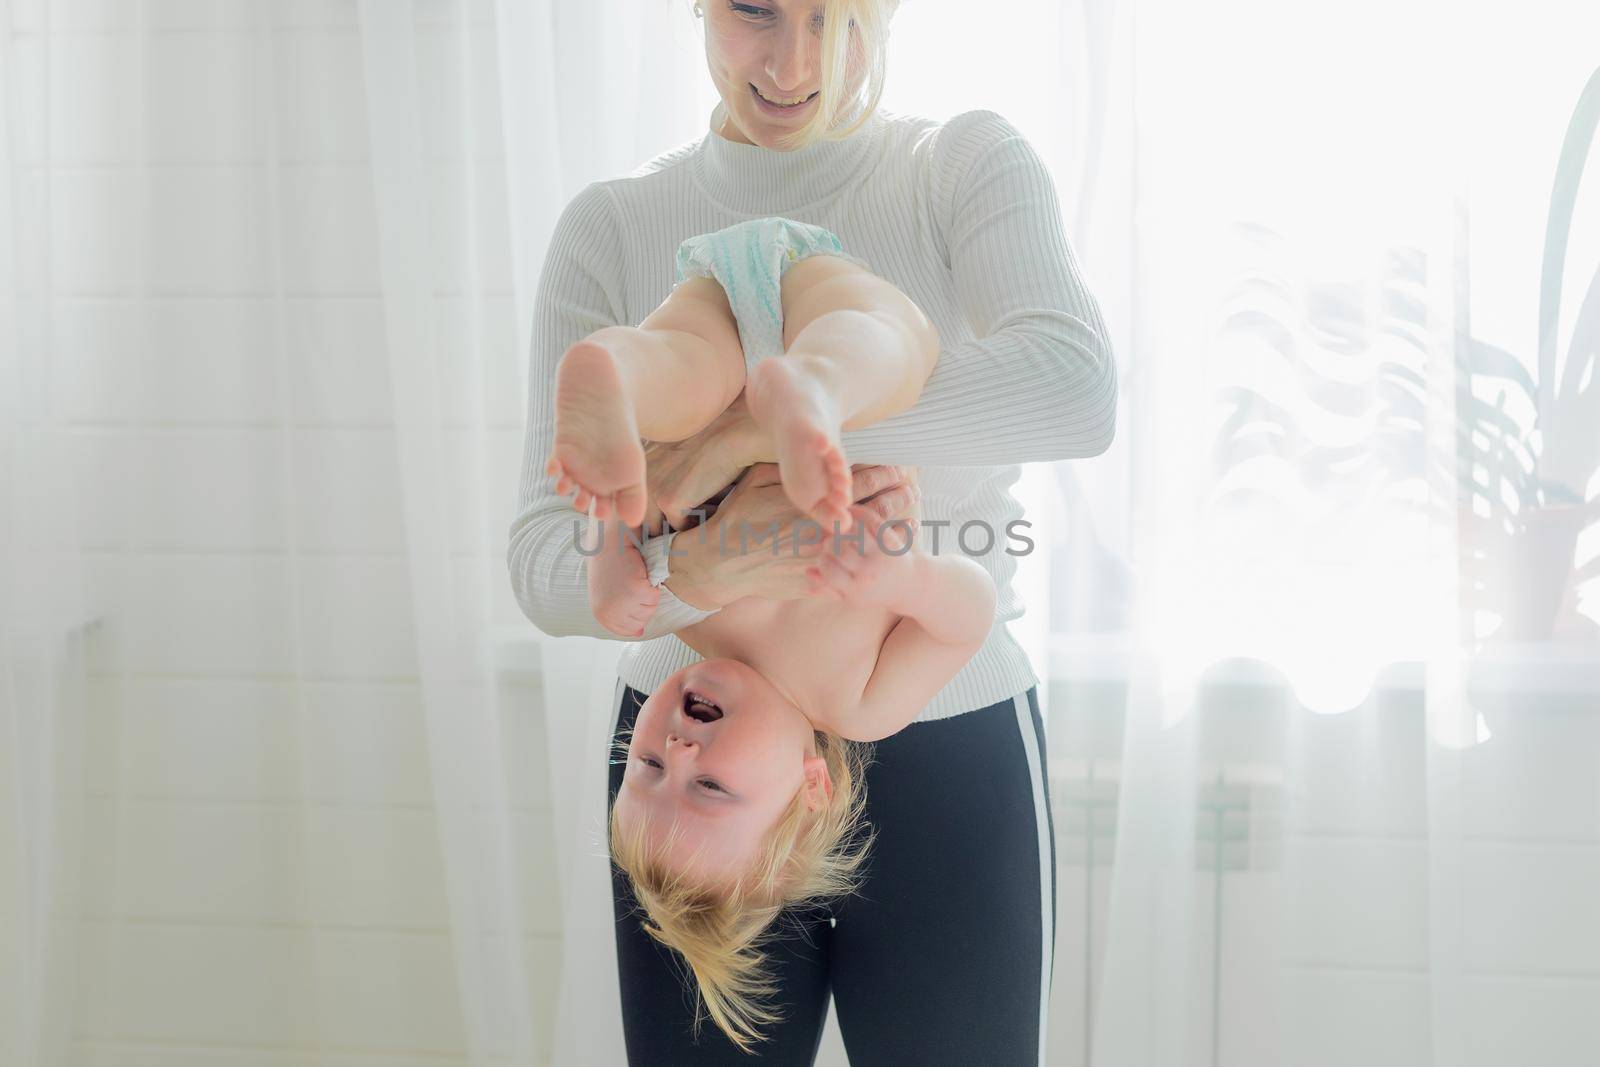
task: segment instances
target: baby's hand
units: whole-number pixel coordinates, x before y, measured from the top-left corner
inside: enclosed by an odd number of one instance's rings
[[[603,523],[604,535],[600,551],[587,560],[587,581],[591,610],[595,618],[611,632],[624,637],[640,637],[658,605],[660,590],[650,584],[646,566],[638,549],[623,541],[623,527],[613,521]],[[632,536],[639,537],[636,528]]]
[[[825,596],[855,606],[875,606],[889,608],[906,601],[915,572],[915,551],[910,545],[912,538],[908,524],[899,520],[886,525],[870,508],[857,504],[849,508],[858,528],[835,538],[831,531],[824,538],[823,549],[807,572],[811,594]]]

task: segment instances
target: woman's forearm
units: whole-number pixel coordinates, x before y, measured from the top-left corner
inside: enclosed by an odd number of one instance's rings
[[[915,407],[869,426],[843,432],[841,443],[851,462],[913,464],[925,466],[985,466],[1054,461],[1099,455],[1109,447],[1115,433],[1117,382],[1115,366],[1096,329],[1059,315],[1047,315],[1027,324],[944,350]]]
[[[978,111],[961,115],[941,129],[934,151],[936,238],[942,238],[961,313],[972,337],[962,342],[955,322],[940,327],[946,343],[915,407],[878,423],[844,433],[842,444],[852,462],[948,466],[991,466],[1095,456],[1107,450],[1115,433],[1117,374],[1107,327],[1069,245],[1052,176],[1037,152],[1009,122],[994,112]]]
[[[1036,320],[943,351],[914,407],[870,425],[842,432],[840,440],[851,463],[941,466],[986,466],[1098,456],[1108,448],[1116,431],[1117,369],[1096,327],[1058,315],[1042,315]],[[727,446],[743,465],[778,461],[775,444],[763,429],[747,418],[726,428]]]

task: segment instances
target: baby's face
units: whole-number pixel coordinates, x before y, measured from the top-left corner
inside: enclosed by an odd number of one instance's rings
[[[644,703],[635,721],[622,785],[615,802],[617,818],[625,831],[640,817],[647,818],[652,842],[663,842],[674,825],[680,832],[665,860],[669,867],[705,884],[730,884],[754,857],[756,848],[810,776],[816,795],[825,795],[826,765],[816,754],[812,723],[761,675],[741,662],[723,659],[698,662],[670,676]]]

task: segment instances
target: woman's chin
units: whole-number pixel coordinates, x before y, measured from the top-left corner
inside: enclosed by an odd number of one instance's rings
[[[723,135],[729,139],[737,139],[729,136],[729,132],[735,133],[745,142],[755,146],[775,151],[784,150],[779,138],[793,131],[780,123],[767,120],[758,112],[752,112],[751,106],[747,105],[738,111],[738,119],[737,123],[731,116],[725,124],[733,129]],[[729,109],[730,116],[734,113]]]
[[[774,140],[780,131],[770,130],[764,130],[758,120],[752,121],[746,121],[741,131],[747,141],[756,146],[770,150],[777,150]]]

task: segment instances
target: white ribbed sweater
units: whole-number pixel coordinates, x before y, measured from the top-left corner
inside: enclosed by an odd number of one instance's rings
[[[980,109],[943,122],[880,110],[851,137],[785,153],[731,141],[718,134],[725,113],[719,104],[704,137],[664,153],[624,178],[590,184],[573,199],[557,222],[537,289],[530,369],[530,407],[517,516],[510,529],[508,564],[514,592],[525,615],[546,634],[612,637],[589,612],[584,566],[574,536],[579,515],[544,472],[554,433],[551,385],[558,362],[571,344],[603,326],[640,323],[672,290],[676,249],[682,240],[751,218],[777,214],[829,228],[849,251],[906,293],[937,326],[944,348],[914,409],[842,437],[849,462],[918,466],[925,539],[940,520],[939,553],[956,551],[956,531],[975,519],[994,532],[993,549],[973,556],[991,572],[999,593],[995,624],[986,643],[919,716],[918,722],[974,710],[1023,691],[1038,682],[1024,654],[1003,624],[1024,610],[1011,582],[1022,543],[1005,532],[1024,512],[1009,490],[1021,474],[1017,464],[1096,455],[1107,448],[1114,432],[1116,371],[1098,306],[1083,282],[1065,237],[1053,181],[1034,149],[1001,115]],[[709,615],[680,601],[663,584],[658,609],[643,638],[631,642],[618,667],[624,682],[646,693],[699,656],[672,633]],[[645,544],[647,562],[658,562],[671,539],[663,536]],[[972,527],[965,543],[977,551],[986,539],[982,527]],[[1041,551],[1049,540],[1037,529],[1021,531]]]

